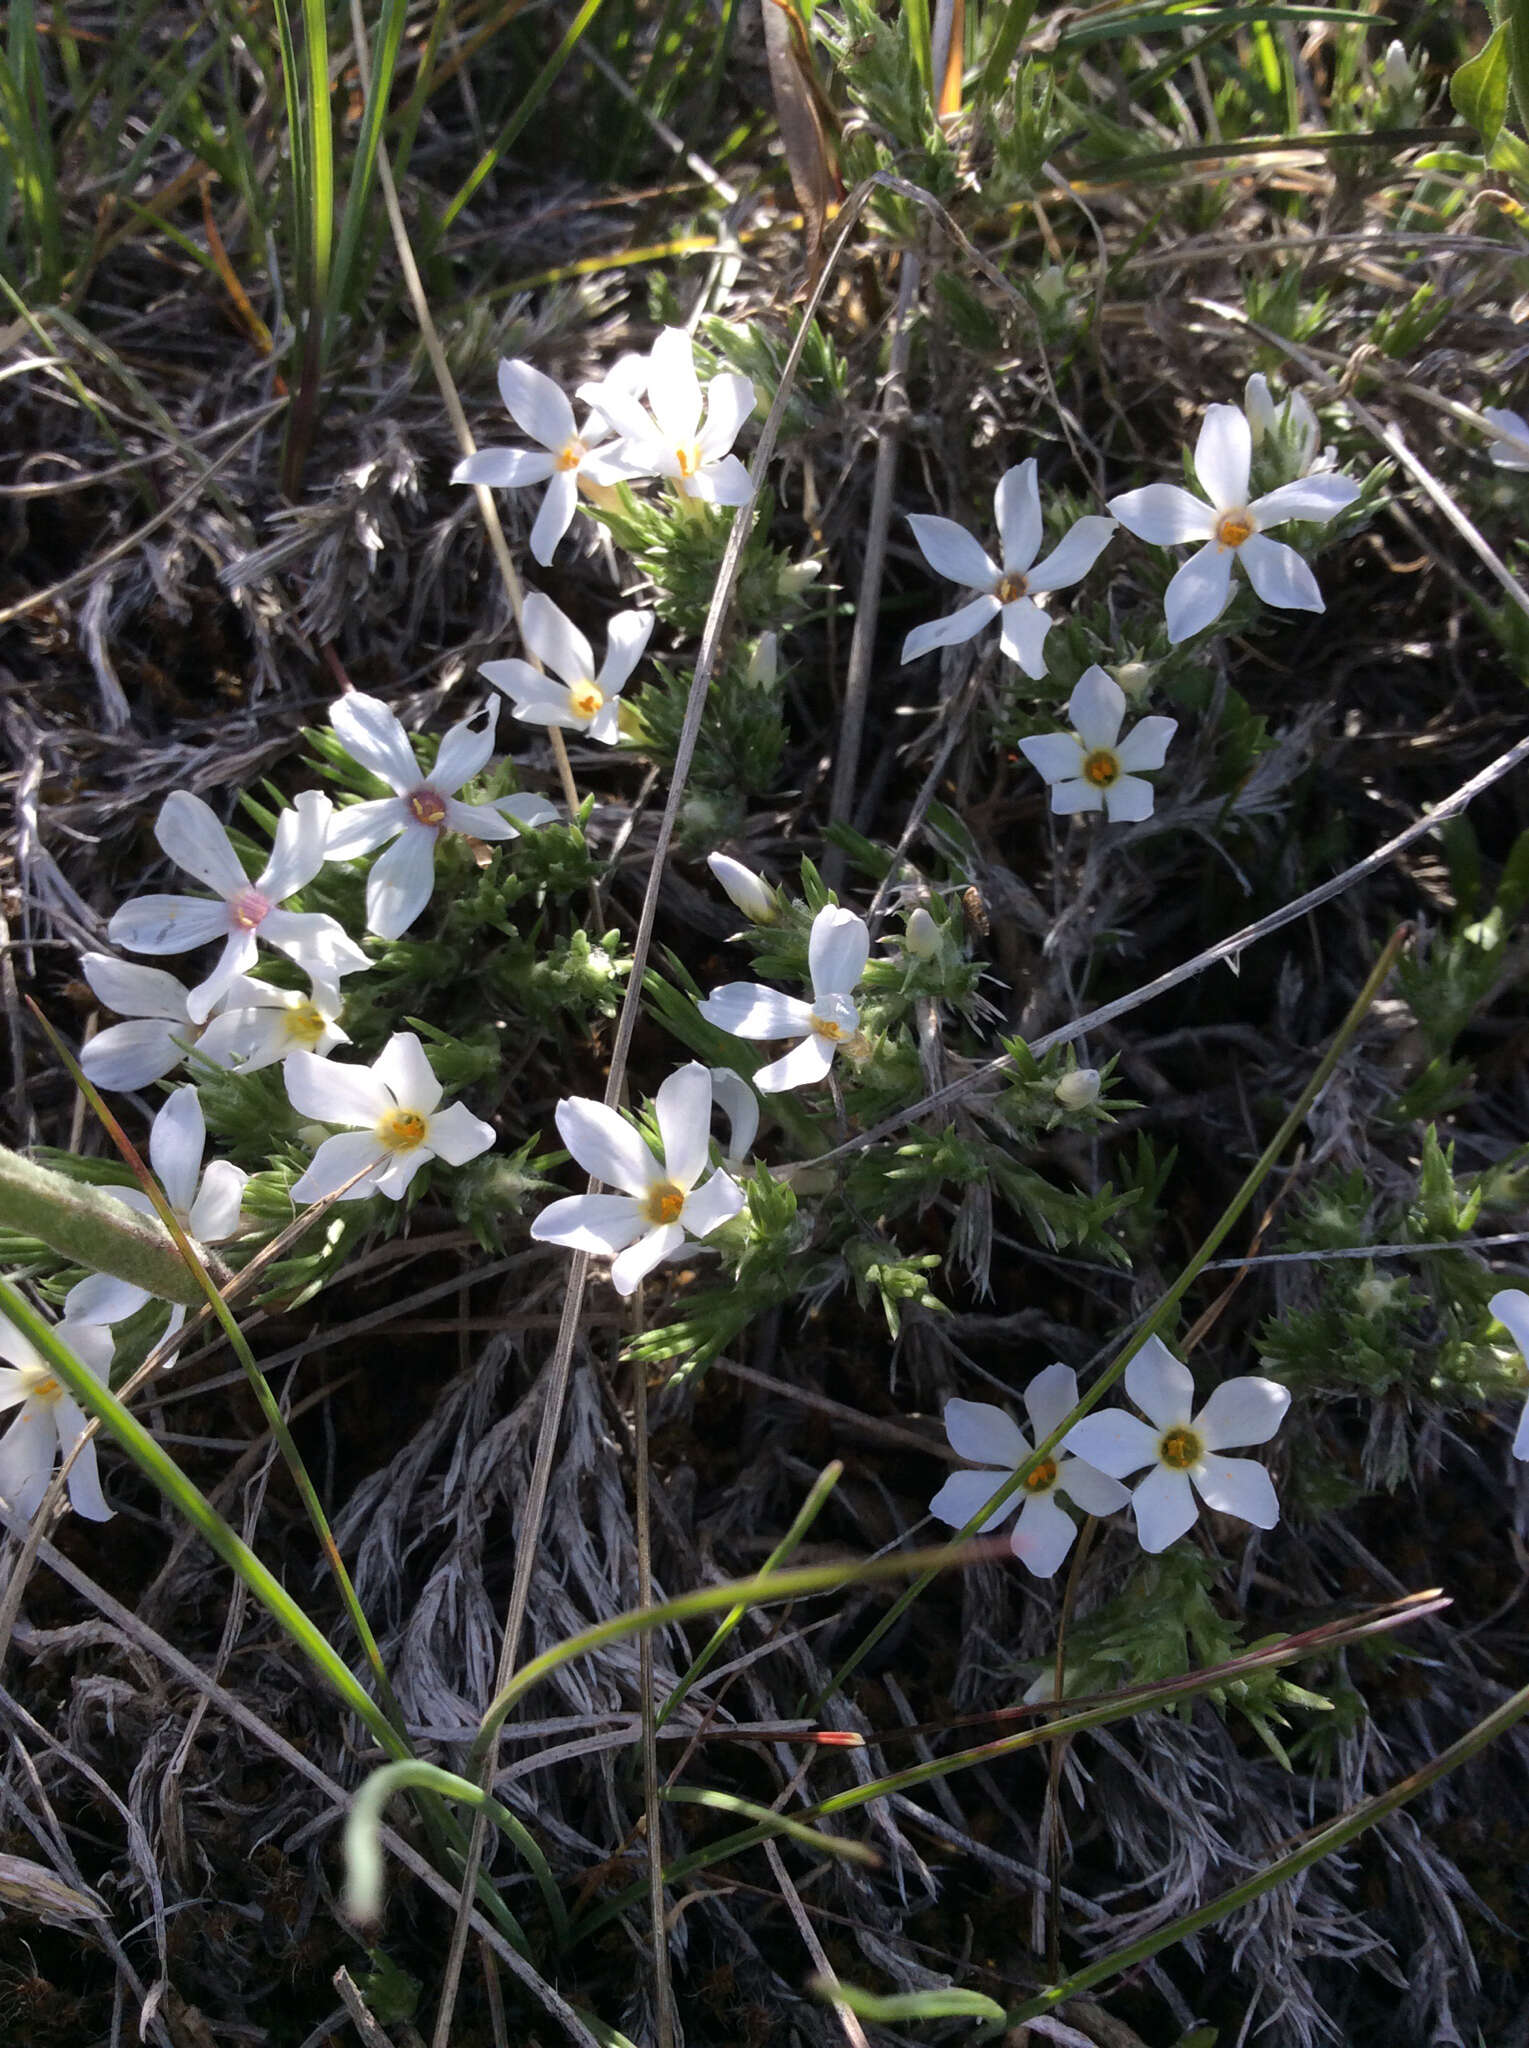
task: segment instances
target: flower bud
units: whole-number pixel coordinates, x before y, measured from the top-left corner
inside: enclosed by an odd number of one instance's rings
[[[1243,409],[1250,428],[1253,448],[1258,449],[1266,433],[1277,431],[1279,414],[1266,375],[1255,372],[1246,381]]]
[[[737,909],[755,923],[768,924],[777,922],[779,913],[775,893],[758,875],[741,863],[724,854],[714,853],[708,856],[708,865],[717,881]]]
[[[927,909],[920,906],[914,909],[907,920],[904,944],[908,954],[920,959],[934,959],[940,951],[940,929]]]
[[[778,638],[775,632],[766,632],[761,636],[752,653],[746,671],[746,681],[753,686],[768,690],[773,688],[776,682],[778,661]]]
[[[782,598],[793,599],[801,597],[821,573],[823,565],[820,561],[808,559],[799,563],[784,565],[778,573],[776,581],[777,592]]]
[[[1383,79],[1387,88],[1398,96],[1410,93],[1416,83],[1416,75],[1401,40],[1392,40],[1385,51],[1383,61]]]
[[[1077,1111],[1090,1107],[1098,1100],[1101,1090],[1101,1078],[1099,1072],[1091,1068],[1077,1068],[1066,1073],[1055,1083],[1054,1096],[1059,1106],[1066,1111]]]
[[[1031,280],[1031,292],[1046,312],[1055,312],[1067,298],[1067,282],[1065,272],[1059,265],[1046,265],[1038,271]]]
[[[1133,701],[1145,695],[1150,686],[1155,664],[1137,660],[1119,664],[1109,672],[1126,697]]]

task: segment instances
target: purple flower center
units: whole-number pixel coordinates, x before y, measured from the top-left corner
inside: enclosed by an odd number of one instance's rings
[[[229,912],[232,925],[236,930],[251,931],[257,929],[273,907],[271,900],[255,887],[247,886],[229,900]]]

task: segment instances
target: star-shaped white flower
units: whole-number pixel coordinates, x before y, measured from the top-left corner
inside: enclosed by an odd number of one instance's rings
[[[1273,1528],[1279,1519],[1279,1505],[1268,1472],[1255,1460],[1222,1456],[1223,1449],[1265,1443],[1275,1435],[1289,1406],[1290,1392],[1276,1382],[1252,1375],[1223,1382],[1195,1414],[1193,1374],[1154,1336],[1133,1356],[1124,1373],[1128,1393],[1150,1419],[1147,1423],[1120,1408],[1087,1415],[1069,1431],[1064,1446],[1109,1475],[1122,1479],[1146,1466],[1152,1467],[1134,1489],[1131,1497],[1140,1543],[1147,1552],[1159,1553],[1188,1531],[1197,1518],[1195,1491],[1213,1510],[1233,1515],[1260,1528]]]
[[[593,1176],[623,1192],[579,1195],[554,1202],[535,1219],[530,1234],[537,1240],[613,1257],[610,1280],[620,1294],[630,1295],[646,1275],[692,1240],[704,1238],[741,1210],[743,1194],[728,1174],[719,1170],[701,1180],[710,1162],[711,1072],[698,1062],[690,1062],[665,1080],[653,1101],[663,1152],[660,1160],[637,1130],[610,1107],[585,1098],[566,1098],[557,1105],[556,1120],[560,1136],[577,1163]]]
[[[812,1003],[759,984],[735,983],[719,986],[698,1007],[705,1020],[734,1035],[753,1040],[801,1038],[791,1051],[753,1074],[753,1086],[763,1093],[781,1092],[825,1079],[839,1047],[859,1031],[859,1013],[853,997],[869,957],[869,933],[865,922],[848,910],[827,905],[815,916],[809,937],[809,968],[813,990]]]
[[[299,1051],[287,1058],[283,1072],[289,1099],[300,1114],[319,1122],[349,1127],[322,1142],[309,1166],[292,1188],[293,1200],[302,1205],[322,1200],[364,1168],[371,1170],[340,1198],[358,1201],[376,1192],[398,1201],[420,1168],[437,1156],[450,1166],[462,1166],[495,1143],[494,1129],[458,1102],[439,1109],[443,1090],[415,1033],[395,1032],[371,1067],[352,1066]]]
[[[456,793],[486,766],[492,751],[499,706],[491,699],[482,727],[467,719],[453,726],[442,738],[433,769],[422,771],[403,725],[381,699],[353,691],[330,705],[330,723],[350,757],[392,787],[392,797],[359,802],[337,812],[330,825],[324,858],[342,862],[361,857],[390,840],[394,842],[369,870],[366,898],[368,929],[387,940],[397,939],[407,932],[431,899],[437,843],[445,831],[459,832],[485,842],[517,838],[520,824],[540,825],[556,817],[554,807],[538,797],[505,797],[496,804],[466,804]]]
[[[535,449],[494,448],[480,450],[458,463],[451,476],[454,483],[519,489],[545,482],[547,487],[530,535],[531,552],[540,565],[548,565],[572,521],[578,500],[578,479],[582,475],[597,483],[611,483],[628,472],[610,466],[612,426],[599,412],[591,411],[579,427],[569,401],[554,381],[525,361],[505,358],[498,367],[499,394],[518,427],[539,446]]]
[[[954,1451],[983,1469],[954,1473],[931,1501],[930,1512],[953,1528],[964,1528],[1009,1475],[1031,1461],[1036,1444],[1052,1434],[1077,1404],[1077,1385],[1074,1371],[1058,1362],[1032,1379],[1023,1397],[1035,1436],[1029,1439],[1003,1410],[989,1403],[953,1399],[944,1406],[943,1417],[949,1442]],[[1076,1526],[1055,1497],[1064,1493],[1089,1515],[1106,1515],[1127,1505],[1129,1490],[1085,1461],[1059,1449],[1041,1463],[1019,1490],[980,1524],[984,1534],[1019,1510],[1010,1541],[1015,1556],[1037,1577],[1050,1578],[1060,1567],[1075,1540]]]
[[[541,593],[528,594],[522,616],[524,644],[553,674],[543,674],[518,657],[481,664],[480,673],[513,701],[515,718],[528,723],[576,730],[605,745],[619,740],[619,697],[645,651],[655,623],[652,612],[635,610],[614,614],[607,626],[607,655],[597,674],[591,644],[558,607]]]
[[[1135,822],[1152,815],[1155,790],[1138,771],[1161,768],[1178,721],[1158,715],[1141,719],[1123,741],[1119,738],[1127,701],[1123,692],[1101,667],[1088,667],[1071,694],[1067,709],[1074,731],[1021,739],[1018,747],[1051,787],[1051,809],[1062,815],[1102,809],[1111,822]]]
[[[202,1170],[206,1139],[205,1121],[195,1086],[186,1085],[172,1092],[155,1116],[148,1141],[149,1163],[181,1227],[197,1247],[216,1246],[239,1232],[241,1203],[249,1175],[229,1161],[215,1158]],[[145,1288],[107,1274],[93,1274],[76,1284],[65,1298],[65,1313],[72,1322],[115,1323],[135,1313],[153,1297]],[[140,1188],[112,1187],[104,1191],[138,1213],[151,1218],[158,1214],[148,1194]],[[185,1320],[186,1308],[174,1303],[164,1336],[175,1334]]]
[[[971,639],[995,616],[1001,616],[1001,651],[1033,679],[1045,676],[1044,642],[1053,622],[1035,599],[1077,583],[1095,563],[1115,530],[1115,520],[1095,515],[1081,517],[1042,562],[1034,562],[1044,534],[1035,458],[1005,471],[996,488],[994,504],[1003,557],[1001,570],[963,527],[945,518],[915,513],[908,519],[921,552],[938,574],[982,594],[951,615],[916,628],[905,639],[901,656],[904,664],[931,650]]]
[[[1529,1364],[1529,1293],[1521,1289],[1507,1289],[1494,1294],[1488,1305],[1490,1314],[1507,1328],[1526,1363]],[[1529,1401],[1525,1403],[1512,1445],[1514,1458],[1529,1462]]]
[[[218,1068],[249,1073],[276,1063],[299,1049],[323,1057],[350,1039],[338,1022],[344,1003],[336,984],[313,980],[307,995],[239,975],[230,986],[225,1007],[205,1029],[197,1048],[199,1055]]]
[[[1248,502],[1253,437],[1247,416],[1237,405],[1215,404],[1208,406],[1196,446],[1194,468],[1207,500],[1171,483],[1155,483],[1108,500],[1110,512],[1134,535],[1153,544],[1205,543],[1176,571],[1164,598],[1169,640],[1177,644],[1214,622],[1230,598],[1232,563],[1238,562],[1260,598],[1274,606],[1320,612],[1325,609],[1315,578],[1296,550],[1269,538],[1266,529],[1293,519],[1324,524],[1360,496],[1353,480],[1325,473],[1300,478]]]
[[[695,368],[693,345],[685,329],[665,327],[656,340],[648,360],[646,409],[631,390],[611,380],[580,387],[579,397],[600,413],[621,438],[610,465],[628,480],[654,476],[670,481],[681,495],[720,505],[742,505],[750,495],[747,469],[730,450],[757,402],[754,384],[742,374],[724,372],[713,378],[703,393]]]
[[[183,1060],[185,1046],[197,1043],[203,1027],[191,1020],[188,1009],[189,991],[170,973],[101,953],[88,953],[81,957],[81,971],[100,1004],[126,1020],[99,1032],[81,1049],[80,1064],[87,1079],[97,1088],[115,1091],[137,1089],[172,1072]]]
[[[1482,415],[1496,431],[1499,437],[1488,446],[1488,458],[1495,466],[1514,471],[1529,471],[1529,421],[1516,412],[1503,408],[1483,407]]]
[[[304,791],[279,818],[271,857],[255,881],[248,879],[227,833],[208,805],[189,791],[175,790],[164,800],[154,836],[171,860],[216,893],[214,899],[185,895],[150,895],[119,908],[108,926],[109,937],[130,950],[153,955],[175,954],[222,938],[224,949],[214,971],[187,996],[187,1013],[193,1022],[204,1023],[234,976],[248,971],[257,957],[260,938],[291,956],[311,977],[331,980],[368,967],[367,957],[328,914],[291,912],[279,906],[314,878],[323,864],[332,811],[329,798],[319,791]]]
[[[0,1410],[17,1410],[0,1442],[0,1499],[21,1516],[33,1516],[44,1497],[60,1452],[65,1456],[80,1445],[67,1482],[71,1506],[85,1518],[102,1522],[113,1515],[101,1492],[94,1439],[85,1440],[87,1418],[22,1332],[0,1313],[0,1404]],[[101,1324],[67,1317],[56,1326],[55,1334],[97,1381],[105,1382],[114,1350],[112,1333]]]

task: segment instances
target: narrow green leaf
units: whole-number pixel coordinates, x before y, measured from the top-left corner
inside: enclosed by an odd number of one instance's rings
[[[1486,149],[1490,151],[1506,118],[1510,81],[1509,31],[1506,24],[1499,24],[1477,55],[1458,67],[1450,79],[1450,97],[1455,110],[1481,134]]]
[[[1002,2022],[1005,2016],[1004,2008],[988,1996],[974,1991],[950,1988],[880,1996],[858,1986],[814,1976],[808,1987],[818,1996],[847,2006],[857,2017],[884,2025],[962,2017]]]

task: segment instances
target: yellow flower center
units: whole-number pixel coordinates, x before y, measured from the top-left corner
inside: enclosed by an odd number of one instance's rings
[[[64,1392],[60,1383],[41,1366],[25,1365],[18,1368],[18,1375],[26,1398],[38,1400],[49,1405],[56,1403]]]
[[[640,1204],[644,1220],[656,1226],[672,1225],[679,1220],[686,1201],[686,1192],[673,1181],[665,1180],[652,1184]]]
[[[697,474],[703,465],[704,459],[700,446],[694,443],[680,448],[676,451],[677,465],[680,477],[687,480]]]
[[[416,1110],[396,1108],[383,1115],[376,1128],[376,1136],[387,1151],[396,1152],[412,1150],[425,1140],[428,1128],[427,1119]]]
[[[562,472],[576,470],[588,451],[585,444],[576,437],[565,445],[555,459],[555,470]]]
[[[322,1037],[326,1028],[326,1020],[311,1000],[305,1000],[292,1007],[289,1012],[287,1029],[289,1036],[298,1046],[311,1049]]]
[[[257,889],[248,887],[236,894],[230,901],[229,906],[232,921],[237,930],[252,931],[258,927],[272,908],[271,901]]]
[[[1096,787],[1107,788],[1119,778],[1121,769],[1118,757],[1111,749],[1096,749],[1085,757],[1082,769],[1083,778]]]
[[[1224,548],[1238,548],[1256,531],[1256,524],[1249,512],[1243,509],[1225,512],[1218,521],[1215,533],[1216,541]]]
[[[996,595],[1001,604],[1014,603],[1026,594],[1028,586],[1026,576],[1015,572],[1004,574],[997,587]]]
[[[1022,1490],[1029,1494],[1039,1494],[1048,1491],[1056,1481],[1058,1469],[1054,1459],[1048,1457],[1032,1470],[1022,1482]]]
[[[587,680],[569,685],[569,696],[570,706],[575,715],[584,720],[592,720],[603,707],[605,700],[604,694],[593,681]]]
[[[1203,1444],[1196,1432],[1187,1426],[1179,1425],[1167,1430],[1159,1441],[1159,1455],[1163,1464],[1175,1471],[1186,1471],[1195,1465],[1203,1455]]]
[[[426,785],[415,790],[406,799],[407,808],[415,820],[424,827],[439,829],[447,817],[447,801],[435,790]]]
[[[829,1042],[838,1043],[845,1041],[849,1035],[841,1024],[814,1015],[811,1026],[814,1033]]]

